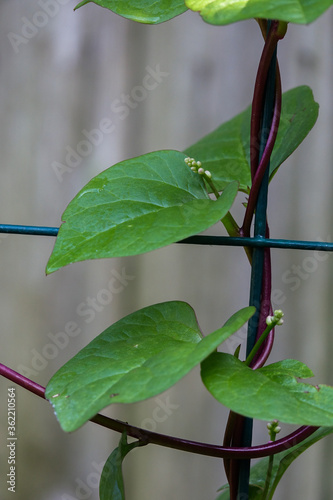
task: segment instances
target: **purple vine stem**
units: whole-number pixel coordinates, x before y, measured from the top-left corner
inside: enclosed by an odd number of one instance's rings
[[[259,155],[258,138],[260,137],[261,117],[262,117],[264,96],[266,80],[269,67],[278,42],[281,38],[279,31],[279,21],[273,21],[267,37],[259,64],[258,70],[255,83],[252,107],[250,141],[250,151],[251,173],[252,180],[254,179],[259,163]]]
[[[259,192],[261,184],[263,178],[272,153],[278,131],[279,124],[280,120],[282,100],[282,95],[280,74],[277,66],[276,86],[275,97],[275,103],[271,127],[265,148],[257,169],[256,169],[252,179],[252,185],[249,196],[242,227],[239,232],[243,236],[250,236],[250,229],[254,213]]]
[[[240,459],[259,458],[278,453],[296,445],[315,432],[318,427],[303,426],[298,429],[289,435],[279,440],[262,445],[247,448],[235,447],[227,447],[194,441],[187,440],[157,433],[133,426],[127,423],[107,417],[101,414],[97,414],[89,420],[95,423],[121,433],[125,431],[130,436],[136,438],[145,444],[154,444],[179,450],[212,457],[232,459]],[[0,375],[1,375],[38,396],[45,399],[45,388],[1,363],[0,364]]]
[[[272,314],[272,307],[270,298],[271,296],[272,283],[271,278],[271,260],[270,249],[265,249],[264,254],[264,266],[263,273],[262,296],[258,329],[256,340],[258,340],[266,328],[266,319],[268,315]],[[264,365],[268,358],[272,349],[274,341],[274,329],[272,329],[263,345],[258,353],[255,357],[250,365],[253,370],[261,367]],[[266,237],[269,237],[269,229],[267,225],[266,230]]]
[[[258,21],[265,40],[263,51],[260,59],[255,84],[252,102],[250,133],[250,149],[251,179],[252,183],[243,223],[239,231],[241,236],[250,236],[250,231],[262,182],[266,172],[276,139],[280,120],[282,100],[281,79],[278,65],[276,61],[276,70],[273,114],[267,139],[260,158],[262,134],[262,118],[264,110],[265,91],[269,68],[279,40],[284,36],[285,30],[278,21],[273,21],[267,34],[267,23],[263,21]],[[272,312],[271,297],[271,269],[270,248],[264,250],[261,296],[260,294],[260,304],[255,304],[259,312],[256,340],[260,338],[266,326],[266,317]],[[243,428],[245,424],[244,417],[237,415],[229,419],[226,427],[224,444],[233,445],[243,443],[238,436],[243,436]],[[238,493],[240,469],[239,459],[227,460],[224,464],[229,484],[231,500],[236,500]],[[272,330],[249,367],[256,369],[264,365],[272,349],[274,340],[274,330]],[[269,229],[266,221],[266,237],[269,237]]]

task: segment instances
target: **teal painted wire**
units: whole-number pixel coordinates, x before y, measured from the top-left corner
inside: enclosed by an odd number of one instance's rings
[[[216,246],[254,247],[265,248],[267,247],[280,249],[326,251],[333,251],[333,243],[329,242],[294,240],[278,239],[264,238],[259,236],[253,237],[239,237],[219,236],[197,235],[176,242],[180,244],[190,244]],[[59,229],[58,227],[40,226],[10,225],[8,224],[0,224],[0,233],[9,234],[20,234],[46,236],[57,236]]]
[[[53,236],[57,236],[59,228],[55,227],[35,226],[12,225],[8,225],[2,224],[0,227],[0,233],[13,234],[25,234],[36,235]]]
[[[196,235],[180,241],[178,243],[218,246],[252,247],[267,248],[267,247],[271,248],[296,250],[333,251],[333,243],[329,242],[293,240],[263,238],[258,236],[254,237],[240,237],[218,236],[210,236]]]

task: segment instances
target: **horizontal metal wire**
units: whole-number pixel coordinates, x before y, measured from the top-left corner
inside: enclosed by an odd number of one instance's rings
[[[41,235],[42,236],[57,236],[59,228],[55,227],[31,226],[14,225],[0,224],[0,233],[15,234]]]
[[[209,245],[216,246],[265,247],[287,249],[313,250],[322,251],[333,251],[333,243],[330,242],[275,239],[259,237],[239,237],[219,236],[197,235],[179,241],[176,243],[186,244]],[[59,229],[58,227],[36,226],[9,225],[5,224],[0,224],[0,233],[33,235],[46,236],[57,236]]]
[[[287,240],[283,239],[275,239],[259,237],[240,237],[218,236],[210,236],[198,235],[180,241],[177,243],[186,243],[206,245],[216,245],[248,247],[265,247],[287,249],[292,249],[326,251],[333,251],[333,243],[329,242],[313,241]]]

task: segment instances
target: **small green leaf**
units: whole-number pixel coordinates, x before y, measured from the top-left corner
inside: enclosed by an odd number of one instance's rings
[[[333,388],[325,385],[313,386],[309,384],[297,382],[296,377],[312,376],[312,372],[302,362],[291,360],[272,364],[259,369],[253,370],[231,355],[223,353],[214,353],[202,362],[202,379],[209,392],[220,402],[235,412],[248,417],[269,421],[275,419],[286,423],[302,425],[319,426],[331,426],[333,422]]]
[[[185,153],[202,162],[204,168],[211,172],[214,183],[218,189],[222,190],[229,183],[235,180],[239,181],[239,190],[246,192],[251,185],[250,164],[250,146],[249,148],[251,105],[246,110],[229,121],[225,123],[190,147],[186,149]],[[317,119],[319,106],[314,100],[311,89],[306,86],[301,86],[283,93],[282,108],[279,129],[270,162],[270,177],[272,178],[278,168],[292,153],[306,137],[314,125]]]
[[[82,0],[75,8],[75,10],[91,1],[100,6],[108,9],[119,15],[128,19],[142,23],[151,24],[157,24],[171,19],[181,14],[187,10],[183,0],[159,0],[153,2],[149,0]]]
[[[155,152],[118,163],[95,177],[83,188],[69,204],[63,215],[65,222],[61,225],[52,254],[47,265],[46,272],[50,273],[71,263],[85,260],[136,255],[168,245],[203,231],[217,222],[227,214],[236,196],[238,187],[236,183],[230,184],[225,190],[222,196],[216,201],[209,199],[201,176],[191,171],[184,161],[186,154],[170,150]]]
[[[283,475],[288,468],[294,460],[311,446],[321,439],[325,437],[333,432],[333,427],[324,427],[318,429],[310,436],[301,443],[289,449],[278,454],[274,458],[274,462],[276,462],[275,466],[273,462],[273,472],[271,477],[269,494],[266,500],[270,500],[272,499],[277,486]],[[266,458],[266,463],[268,463],[268,458]],[[254,480],[256,479],[254,473]]]
[[[108,328],[63,366],[52,378],[46,388],[46,398],[52,403],[61,426],[66,431],[72,431],[77,429],[101,410],[112,403],[132,403],[152,397],[171,387],[218,347],[226,339],[244,325],[254,313],[253,306],[243,309],[234,314],[223,327],[205,337],[201,334],[193,309],[185,302],[173,301],[147,307],[129,315]]]
[[[101,477],[99,490],[100,500],[125,500],[124,485],[122,470],[122,464],[125,456],[133,449],[144,444],[139,441],[136,441],[131,443],[127,443],[127,436],[125,431],[121,437],[118,447],[114,450],[108,458],[103,468]]]
[[[333,432],[333,427],[324,427],[316,430],[313,434],[297,445],[289,448],[275,455],[274,456],[271,478],[269,485],[268,495],[264,500],[270,500],[272,499],[277,486],[283,475],[294,460],[302,453],[315,443]],[[265,484],[267,471],[268,469],[269,457],[265,457],[251,467],[250,476],[251,488],[257,488],[257,490],[262,492]],[[229,489],[227,484],[223,489],[227,489],[215,500],[229,500]],[[257,497],[250,495],[250,500],[252,500]],[[260,495],[257,500],[261,500]]]
[[[310,23],[316,19],[328,9],[333,4],[333,0],[236,0],[186,0],[185,3],[192,11],[200,11],[200,14],[207,23],[219,25],[225,25],[247,19],[258,18],[277,20],[300,24],[306,24]]]

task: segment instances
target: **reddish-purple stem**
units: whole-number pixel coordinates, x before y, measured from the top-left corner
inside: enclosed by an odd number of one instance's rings
[[[230,500],[237,500],[238,494],[238,488],[240,467],[240,463],[238,459],[234,459],[229,461],[229,484]],[[230,445],[234,447],[240,446],[242,442],[242,437],[245,419],[242,415],[236,414],[236,417],[234,421],[233,436]]]
[[[272,58],[280,38],[277,32],[280,23],[273,21],[267,36],[258,69],[252,103],[250,139],[250,151],[251,177],[252,183],[243,224],[239,234],[243,236],[250,236],[250,229],[257,202],[259,192],[265,172],[266,172],[277,135],[281,111],[281,83],[278,65],[276,63],[275,96],[274,109],[270,129],[263,153],[260,159],[262,118],[264,107],[264,99],[267,77]],[[259,307],[260,312],[257,331],[257,340],[264,330],[266,318],[271,310],[271,272],[270,249],[266,249],[264,253],[262,288]],[[227,463],[230,489],[230,500],[237,499],[239,478],[239,462],[234,460]],[[251,364],[251,368],[257,368],[263,365],[267,359],[272,348],[275,335],[272,331]],[[236,434],[241,437],[244,418],[240,417],[233,422],[233,429],[228,429],[228,433],[233,432],[232,444]],[[268,231],[268,226],[266,222],[266,238]],[[234,425],[236,420],[239,425]]]
[[[252,105],[250,139],[250,153],[251,173],[251,177],[253,180],[259,163],[259,149],[258,144],[260,144],[260,135],[261,119],[263,111],[264,95],[268,70],[275,50],[279,39],[277,35],[278,21],[273,21],[266,40],[260,61],[256,78],[252,103]]]
[[[157,433],[133,426],[127,423],[117,420],[112,419],[101,414],[97,414],[89,420],[97,424],[121,433],[126,431],[129,436],[136,438],[147,444],[149,443],[202,455],[220,458],[235,459],[241,459],[260,458],[278,453],[298,444],[313,433],[318,427],[303,426],[291,434],[277,441],[257,446],[245,448],[239,447],[226,447],[199,442],[187,440]],[[45,399],[45,388],[4,365],[0,363],[0,374],[15,383],[41,397]]]
[[[278,64],[277,66],[276,88],[275,95],[275,103],[271,127],[265,148],[259,164],[252,179],[252,184],[248,200],[243,223],[240,233],[243,236],[250,236],[250,229],[256,205],[261,184],[275,143],[279,125],[281,112],[282,96],[280,75],[278,69]]]
[[[272,314],[271,295],[272,282],[271,281],[271,257],[270,250],[268,247],[264,252],[263,277],[262,290],[261,297],[260,314],[256,342],[260,337],[266,328],[266,319],[268,315]],[[273,346],[274,338],[274,328],[269,334],[258,353],[254,358],[250,366],[254,370],[263,366],[268,358]],[[266,223],[266,237],[269,238],[269,229]]]
[[[0,375],[1,375],[24,388],[40,397],[45,398],[45,388],[42,386],[15,371],[8,367],[0,363]]]

